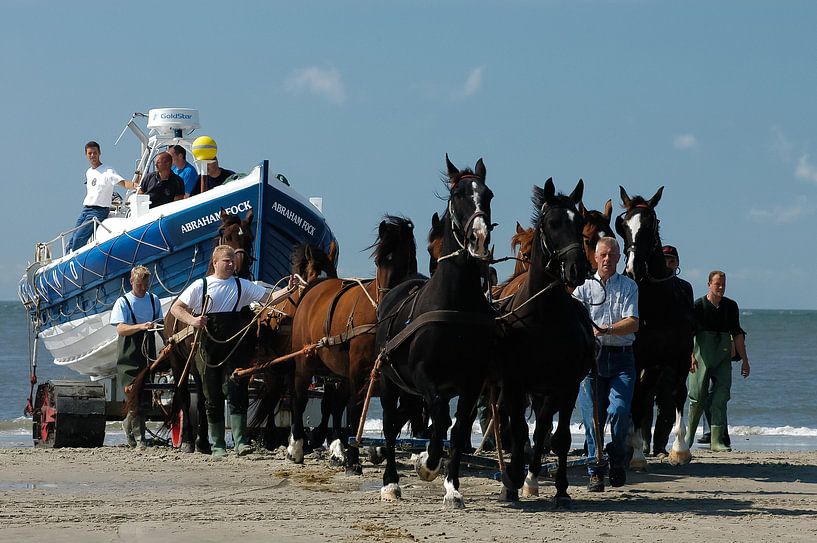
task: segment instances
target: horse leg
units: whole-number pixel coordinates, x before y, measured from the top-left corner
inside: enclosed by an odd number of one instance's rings
[[[443,500],[444,508],[464,508],[464,501],[459,489],[459,474],[461,457],[466,446],[470,446],[471,429],[476,416],[476,405],[481,387],[480,382],[468,390],[462,390],[457,401],[456,422],[451,431],[450,457],[444,482],[445,494]],[[435,429],[433,433],[437,434],[437,419],[434,423]],[[447,411],[448,405],[446,401],[445,406]],[[449,417],[447,426],[451,423]]]
[[[629,444],[632,449],[632,457],[629,463],[629,469],[636,471],[647,471],[647,462],[644,452],[644,446],[642,428],[644,418],[647,411],[652,409],[657,370],[654,366],[643,370],[636,376],[636,380],[631,407],[631,432],[629,436]]]
[[[346,444],[345,442],[347,433],[343,423],[343,415],[347,407],[349,395],[349,388],[347,379],[342,379],[332,393],[333,395],[327,407],[328,418],[332,419],[332,427],[327,433],[327,441],[329,444],[329,451],[330,463],[339,466],[346,466],[347,459]],[[347,421],[349,415],[347,411]]]
[[[383,485],[381,489],[381,501],[397,501],[401,496],[401,489],[399,485],[399,476],[396,466],[395,452],[396,440],[400,428],[396,422],[398,395],[398,388],[390,382],[385,377],[381,377],[381,392],[380,399],[383,415],[383,424],[385,443],[383,448],[386,464],[383,475]]]
[[[518,501],[518,489],[524,485],[525,446],[528,435],[528,427],[525,419],[526,401],[521,386],[508,384],[503,384],[502,399],[502,410],[509,415],[511,440],[511,456],[510,465],[506,465],[502,478],[502,487],[499,497],[500,501]],[[504,418],[499,415],[499,408],[496,412],[500,421]],[[457,416],[459,422],[459,403]]]
[[[566,508],[571,506],[571,499],[567,492],[569,484],[567,476],[567,455],[570,449],[571,439],[569,427],[573,407],[578,391],[578,387],[572,390],[572,394],[559,394],[558,401],[559,416],[557,428],[551,440],[551,448],[557,456],[558,464],[555,478],[556,494],[554,498],[554,506]]]
[[[449,411],[449,400],[435,393],[426,397],[428,403],[433,426],[430,440],[426,451],[419,454],[415,462],[415,470],[422,481],[430,482],[437,478],[442,467],[443,443],[451,423]]]
[[[209,440],[208,423],[208,417],[206,411],[206,402],[203,390],[204,390],[203,381],[198,371],[192,371],[197,390],[197,411],[198,421],[197,434],[195,437],[191,436],[191,439],[195,439],[195,447],[196,451],[208,455],[212,454],[212,448]],[[188,395],[188,409],[189,407],[189,393]]]
[[[343,436],[346,455],[346,459],[345,466],[347,475],[362,475],[362,468],[360,464],[359,454],[359,450],[357,446],[349,445],[347,436],[355,435],[362,415],[362,408],[368,389],[368,379],[361,378],[358,372],[354,372],[358,374],[349,378],[349,385],[347,411],[347,420],[346,431]]]
[[[291,432],[286,455],[288,459],[299,464],[304,462],[304,451],[305,433],[303,421],[303,416],[308,399],[308,388],[311,378],[308,372],[296,370],[293,389],[292,415]],[[304,365],[301,364],[299,359],[298,365],[298,369],[302,369]]]
[[[546,448],[551,450],[552,446],[553,413],[551,405],[551,395],[545,396],[537,395],[538,398],[532,404],[537,407],[534,411],[535,415],[535,425],[533,447],[529,461],[529,466],[528,473],[524,482],[522,494],[523,497],[533,497],[539,495],[539,488],[538,479],[541,473],[542,463],[542,456]]]

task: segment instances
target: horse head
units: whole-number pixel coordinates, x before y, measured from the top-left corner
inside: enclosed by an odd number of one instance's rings
[[[443,254],[442,244],[443,240],[444,226],[442,220],[437,212],[435,212],[432,217],[432,224],[428,236],[427,250],[430,258],[429,263],[429,275],[433,275],[437,267],[438,260]]]
[[[299,275],[307,284],[311,284],[321,277],[337,278],[337,273],[336,268],[338,251],[336,242],[331,240],[328,253],[324,252],[321,248],[315,245],[307,243],[301,243],[295,246],[292,253],[291,262],[292,265],[291,270],[292,275]]]
[[[511,240],[511,249],[516,255],[516,262],[513,275],[517,275],[527,270],[530,265],[531,254],[535,231],[533,227],[525,229],[517,221],[516,226],[516,232]]]
[[[446,252],[452,249],[456,252],[464,252],[472,258],[483,261],[490,258],[489,244],[492,227],[490,206],[493,193],[485,184],[486,170],[482,159],[478,160],[473,171],[466,167],[461,171],[451,163],[446,153],[447,174],[449,190],[447,211],[448,219],[446,226],[450,225],[451,233],[457,247],[445,247]]]
[[[612,216],[612,200],[609,198],[605,204],[603,212],[595,210],[588,210],[581,201],[578,207],[581,214],[585,221],[583,230],[584,248],[587,259],[594,271],[596,266],[595,259],[595,248],[598,241],[601,237],[615,237],[610,224],[610,220]]]
[[[583,181],[580,179],[572,193],[568,196],[556,193],[554,184],[551,178],[546,181],[544,188],[534,187],[532,200],[537,210],[534,217],[535,227],[535,236],[531,267],[543,265],[549,273],[558,277],[567,285],[573,287],[583,284],[589,272],[590,268],[583,250],[582,235],[584,220],[577,208],[583,193]]]
[[[379,225],[378,230],[378,237],[374,244],[368,248],[373,249],[372,256],[377,267],[376,278],[378,293],[378,297],[401,282],[406,277],[417,273],[417,266],[416,247],[413,230],[414,226],[409,218],[386,215]]]
[[[664,187],[660,187],[654,196],[649,201],[638,195],[631,198],[624,188],[620,186],[620,193],[624,210],[616,219],[615,224],[616,231],[624,241],[624,250],[626,257],[624,273],[638,282],[650,276],[650,259],[654,260],[653,267],[661,266],[666,267],[661,250],[661,242],[659,232],[659,221],[656,214],[655,209],[661,198]],[[652,258],[656,255],[660,255],[660,259]]]
[[[243,220],[237,215],[229,214],[222,208],[220,212],[220,216],[222,223],[218,231],[219,235],[218,242],[219,245],[227,245],[233,248],[236,254],[235,259],[235,272],[237,276],[248,279],[251,275],[251,267],[254,260],[252,253],[254,234],[251,228],[251,224],[253,219],[253,211],[249,210]]]

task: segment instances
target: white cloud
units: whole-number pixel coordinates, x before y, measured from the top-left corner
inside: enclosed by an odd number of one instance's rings
[[[811,206],[805,196],[799,196],[794,203],[787,206],[775,206],[770,209],[751,209],[748,214],[752,220],[759,223],[768,223],[780,225],[794,222],[800,218],[809,215],[813,214],[813,206]]]
[[[795,172],[796,177],[817,183],[817,168],[811,163],[807,154],[803,154],[798,161]]]
[[[698,147],[698,143],[697,139],[694,134],[688,133],[686,134],[681,134],[675,137],[673,144],[674,148],[681,150],[693,149]]]
[[[481,66],[471,70],[469,73],[462,90],[463,96],[471,96],[480,90],[482,83],[482,78],[485,66]]]
[[[296,70],[288,77],[285,83],[286,90],[294,95],[300,95],[306,93],[322,97],[334,104],[341,104],[345,102],[346,98],[345,88],[340,73],[335,69],[324,70],[315,66]]]

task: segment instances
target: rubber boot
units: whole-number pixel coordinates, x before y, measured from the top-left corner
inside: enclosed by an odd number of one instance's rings
[[[700,403],[696,402],[690,402],[690,405],[688,415],[688,428],[686,436],[686,442],[688,447],[691,448],[693,444],[699,421],[703,413],[703,409]]]
[[[125,418],[122,422],[122,426],[123,430],[126,440],[127,445],[132,448],[136,447],[137,443],[132,434],[133,428],[133,412],[128,412]]]
[[[221,422],[208,423],[208,429],[210,438],[212,442],[212,458],[221,458],[226,456],[227,452],[225,438],[225,425],[224,421],[219,421]]]
[[[711,439],[710,448],[712,451],[723,452],[731,452],[731,448],[723,442],[724,431],[724,427],[720,426],[713,425],[711,428]]]
[[[241,415],[231,415],[231,431],[233,436],[235,452],[239,456],[244,456],[255,451],[254,450],[246,436],[246,427],[247,417],[245,413]]]
[[[142,450],[146,450],[145,433],[145,425],[144,418],[139,415],[134,414],[132,418],[132,437],[135,442],[138,449]]]

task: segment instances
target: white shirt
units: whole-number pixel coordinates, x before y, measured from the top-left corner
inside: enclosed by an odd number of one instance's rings
[[[125,180],[113,169],[100,164],[98,168],[89,168],[86,172],[86,187],[87,193],[83,203],[84,206],[91,206],[110,207],[114,188],[119,182]]]
[[[117,299],[111,311],[110,324],[115,325],[122,323],[127,324],[139,324],[160,319],[163,317],[161,304],[157,296],[147,292],[142,298],[136,297],[132,291]],[[123,298],[127,298],[130,303],[134,314],[131,314]],[[153,306],[151,303],[151,297],[153,297]]]
[[[594,276],[595,280],[588,280],[574,290],[573,296],[583,303],[588,310],[593,321],[600,327],[605,328],[627,317],[633,317],[638,319],[638,286],[632,279],[615,272],[607,281],[603,288],[600,282],[598,271]],[[629,346],[635,341],[635,333],[623,335],[607,335],[599,336],[602,345],[611,346]]]
[[[208,305],[206,313],[232,312],[234,307],[239,310],[255,301],[259,301],[265,296],[267,289],[264,287],[243,279],[238,279],[241,283],[241,298],[236,306],[237,293],[236,282],[234,276],[227,279],[218,279],[215,275],[207,276],[207,293],[211,299]],[[201,309],[203,280],[199,279],[190,284],[181,294],[178,299],[195,313],[200,315]]]

